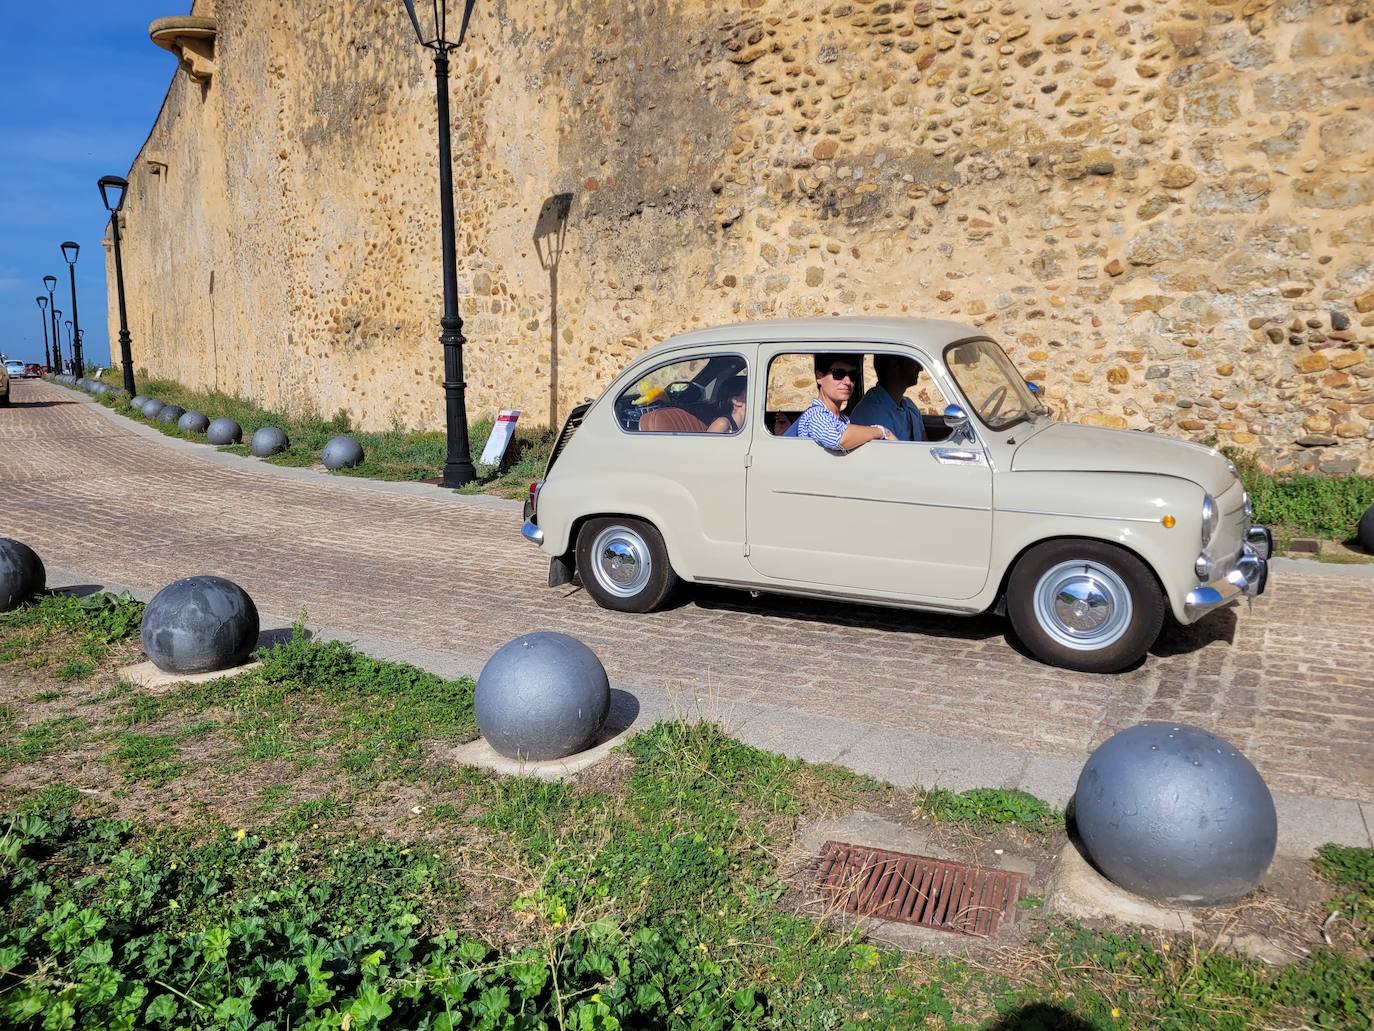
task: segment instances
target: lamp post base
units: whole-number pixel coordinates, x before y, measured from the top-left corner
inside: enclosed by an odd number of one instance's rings
[[[440,483],[442,487],[453,489],[459,488],[473,482],[477,479],[477,474],[473,463],[446,463]]]

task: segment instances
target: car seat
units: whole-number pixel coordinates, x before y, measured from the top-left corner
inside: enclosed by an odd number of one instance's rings
[[[671,433],[704,433],[707,427],[703,421],[683,408],[666,407],[652,410],[644,413],[639,419],[639,431],[644,432]]]

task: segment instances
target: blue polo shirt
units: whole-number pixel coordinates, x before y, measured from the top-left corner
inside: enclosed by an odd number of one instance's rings
[[[920,411],[909,398],[903,397],[900,406],[894,402],[890,394],[880,386],[875,386],[866,392],[851,414],[852,422],[861,425],[882,426],[889,430],[898,441],[922,441],[926,438]]]

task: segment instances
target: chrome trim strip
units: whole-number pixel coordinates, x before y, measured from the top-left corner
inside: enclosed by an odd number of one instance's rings
[[[1045,511],[1027,510],[1015,508],[999,507],[998,512],[1044,516],[1059,518],[1082,518],[1117,522],[1121,521],[1159,524],[1159,519],[1153,518],[1117,516],[1101,516],[1082,513],[1051,512]]]
[[[788,588],[769,583],[764,583],[715,578],[697,577],[695,582],[734,589],[754,591],[827,601],[839,601],[854,602],[879,607],[926,611],[957,615],[977,615],[987,610],[975,607],[947,606],[890,599],[868,595],[816,589]]]
[[[909,506],[986,512],[991,511],[990,507],[967,506],[950,504],[939,504],[900,500],[801,491],[773,490],[773,494],[826,498],[841,500],[860,501],[895,504]]]
[[[528,541],[538,546],[542,545],[544,541],[544,533],[535,523],[528,519],[524,521],[521,530],[522,536]]]

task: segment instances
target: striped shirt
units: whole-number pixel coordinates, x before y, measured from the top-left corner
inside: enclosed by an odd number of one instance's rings
[[[814,398],[808,407],[799,417],[797,423],[797,437],[814,440],[822,446],[831,450],[840,450],[840,442],[843,432],[851,422],[847,417],[833,413],[825,406],[819,398]]]

